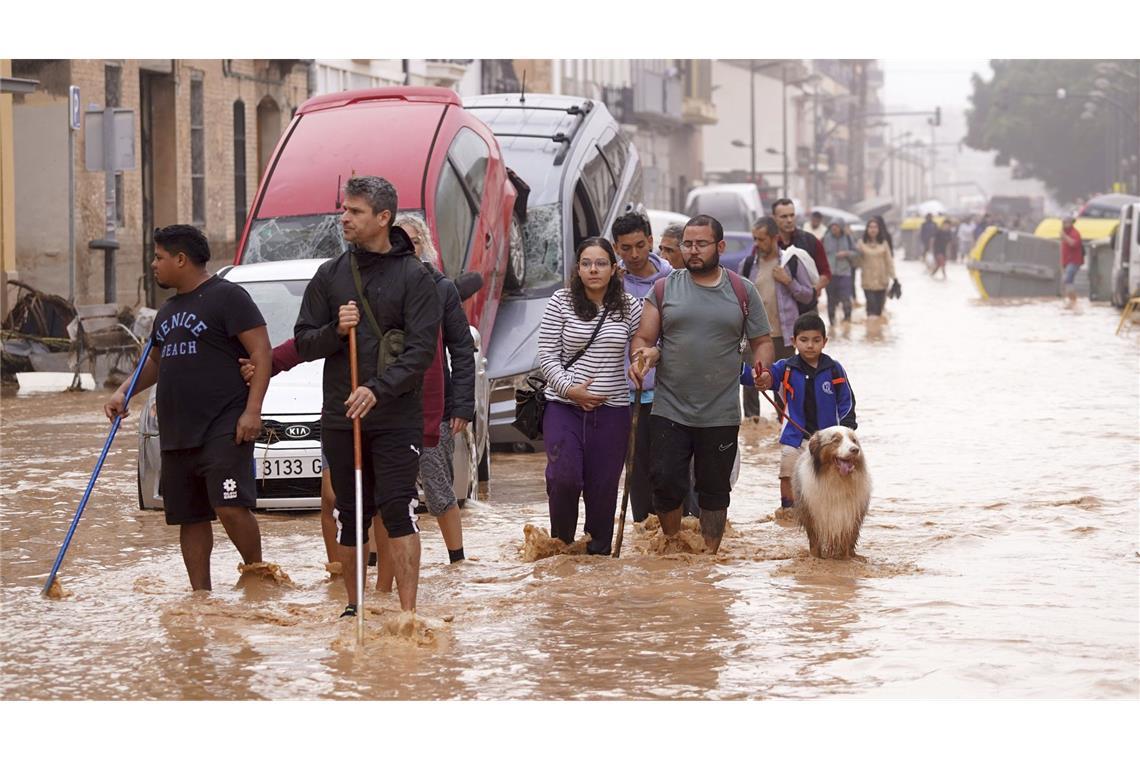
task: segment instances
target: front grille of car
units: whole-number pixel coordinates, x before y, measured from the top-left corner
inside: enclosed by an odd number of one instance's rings
[[[263,426],[261,434],[256,440],[262,444],[268,444],[286,441],[320,440],[321,426],[320,420],[302,422],[290,421],[282,421],[270,419],[263,419]],[[295,426],[303,426],[309,428],[309,433],[300,437],[294,437],[287,434],[288,429]]]
[[[321,478],[267,478],[257,480],[257,498],[264,499],[319,498],[321,489]]]

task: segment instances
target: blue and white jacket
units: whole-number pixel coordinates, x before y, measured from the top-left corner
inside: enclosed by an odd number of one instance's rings
[[[777,361],[770,368],[774,385],[785,403],[787,416],[810,433],[839,424],[856,430],[855,399],[845,372],[840,364],[826,354],[821,354],[817,366],[813,368],[798,355]],[[779,440],[783,444],[797,449],[804,441],[804,434],[792,424],[786,422]]]

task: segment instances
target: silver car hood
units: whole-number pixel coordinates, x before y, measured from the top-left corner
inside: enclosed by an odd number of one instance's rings
[[[537,367],[538,337],[542,317],[549,301],[549,295],[531,298],[506,299],[500,303],[488,347],[487,377],[493,380],[528,372]]]

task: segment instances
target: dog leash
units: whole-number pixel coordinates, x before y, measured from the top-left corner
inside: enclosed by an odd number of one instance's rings
[[[759,392],[776,410],[781,421],[787,421],[807,437],[810,438],[812,435],[787,415],[784,412],[768,395],[766,391],[760,390]]]

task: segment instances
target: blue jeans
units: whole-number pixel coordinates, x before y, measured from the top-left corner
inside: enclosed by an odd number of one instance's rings
[[[1070,286],[1074,284],[1075,277],[1081,266],[1080,264],[1067,264],[1064,268],[1064,276],[1063,281],[1065,285]]]

